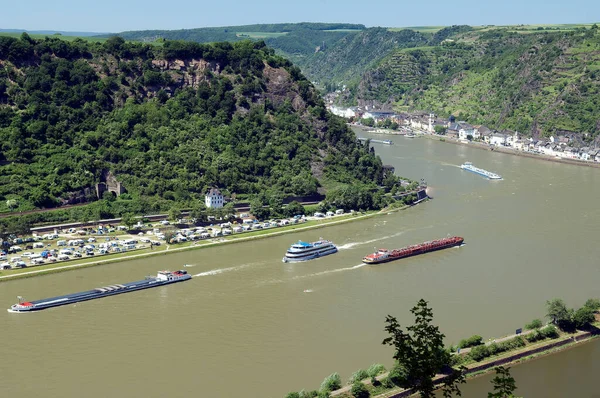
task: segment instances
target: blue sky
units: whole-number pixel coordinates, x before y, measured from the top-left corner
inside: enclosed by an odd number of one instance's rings
[[[296,22],[338,22],[361,23],[367,26],[395,27],[462,24],[483,25],[566,23],[587,23],[600,21],[600,1],[586,0],[452,0],[407,1],[403,0],[382,1],[378,0],[302,0],[298,1],[274,0],[183,0],[176,1],[136,0],[104,0],[100,1],[74,0],[28,0],[10,2],[10,7],[4,6],[0,14],[0,28],[9,29],[113,32],[150,29],[175,29],[265,23]]]

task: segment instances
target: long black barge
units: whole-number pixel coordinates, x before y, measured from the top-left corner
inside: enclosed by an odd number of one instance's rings
[[[64,305],[111,296],[124,293],[156,287],[188,280],[192,278],[185,270],[173,271],[159,271],[156,277],[148,277],[143,280],[121,284],[116,284],[98,288],[92,290],[33,301],[24,301],[20,298],[20,302],[11,306],[8,310],[10,312],[31,312]]]

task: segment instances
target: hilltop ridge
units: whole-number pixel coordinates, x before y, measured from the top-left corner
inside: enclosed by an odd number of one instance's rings
[[[168,208],[174,204],[188,205],[202,199],[208,187],[219,186],[226,194],[276,196],[313,194],[324,190],[328,184],[378,184],[383,178],[381,160],[360,144],[342,120],[328,113],[318,93],[297,68],[260,42],[242,41],[235,43],[200,44],[187,42],[165,41],[161,47],[129,43],[116,36],[101,44],[78,39],[68,43],[55,37],[37,40],[24,33],[20,39],[0,36],[0,208],[13,201],[22,210],[97,199],[94,187],[108,171],[128,190],[118,202],[125,209],[139,214]],[[104,218],[116,213],[107,207],[88,218]]]

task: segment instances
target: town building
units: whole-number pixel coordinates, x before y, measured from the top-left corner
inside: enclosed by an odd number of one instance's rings
[[[205,204],[207,208],[222,208],[224,205],[224,198],[221,192],[220,192],[218,188],[211,188],[207,194],[205,196]]]

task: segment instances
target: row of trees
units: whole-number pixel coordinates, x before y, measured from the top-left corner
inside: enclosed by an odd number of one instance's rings
[[[595,321],[595,314],[600,308],[600,300],[596,299],[588,299],[585,304],[577,310],[567,307],[563,300],[556,298],[547,302],[547,317],[557,326],[563,331],[572,332],[578,329],[584,329]],[[529,326],[534,326],[541,322],[538,320],[534,320]]]

